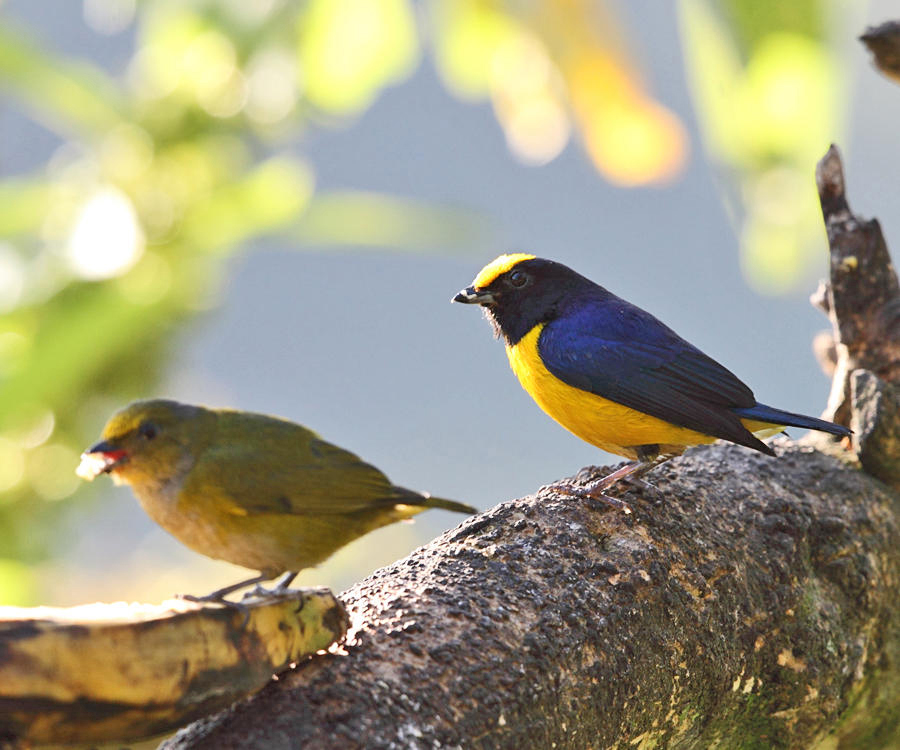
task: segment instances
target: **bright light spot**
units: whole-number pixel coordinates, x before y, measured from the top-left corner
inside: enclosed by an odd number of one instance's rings
[[[82,207],[69,238],[67,257],[74,272],[82,278],[93,280],[110,278],[121,274],[133,266],[142,255],[144,248],[144,238],[133,205],[127,196],[116,188],[106,187],[95,193]]]
[[[524,161],[533,164],[544,164],[556,157],[566,145],[570,132],[569,115],[561,101],[561,83],[558,71],[549,58],[543,45],[529,34],[521,33],[501,46],[491,64],[491,93],[497,115],[503,127],[511,150]]]
[[[547,163],[556,157],[563,149],[567,143],[570,131],[568,115],[551,96],[541,96],[528,99],[501,116],[508,143],[513,152],[525,162],[538,165]]]
[[[96,32],[107,35],[112,35],[123,31],[130,25],[134,18],[136,9],[136,0],[84,0],[83,7],[83,14],[86,24]]]
[[[199,104],[213,116],[225,118],[237,114],[244,106],[247,96],[247,81],[237,66],[237,55],[234,45],[226,36],[216,31],[208,31],[198,35],[189,45],[181,58],[181,84],[192,91]]]
[[[12,246],[7,243],[0,242],[0,313],[7,312],[13,309],[20,302],[25,284],[26,271],[25,264],[22,259]]]
[[[182,81],[199,95],[226,86],[236,69],[236,50],[230,40],[220,32],[208,31],[197,36],[189,45],[185,51],[180,62]]]
[[[501,91],[510,96],[528,95],[546,88],[551,80],[552,64],[543,45],[529,34],[521,33],[500,47],[492,60],[491,69],[491,83],[492,89]]]
[[[254,57],[248,66],[247,75],[249,89],[246,110],[249,117],[258,122],[268,124],[275,123],[285,118],[293,109],[299,97],[298,76],[297,66],[292,55],[285,50],[269,49]]]
[[[202,107],[214,117],[223,118],[231,117],[239,113],[244,107],[247,101],[248,87],[245,76],[235,68],[231,76],[223,85],[214,89],[200,90],[197,95],[198,101]]]
[[[33,415],[20,429],[16,430],[16,435],[22,447],[28,449],[36,448],[46,442],[52,434],[55,428],[55,415],[51,410],[47,409]]]

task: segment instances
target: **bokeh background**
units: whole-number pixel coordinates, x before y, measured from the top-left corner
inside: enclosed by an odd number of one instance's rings
[[[897,11],[891,0],[689,0],[652,4],[591,0],[86,0],[61,3],[3,0],[0,11],[0,604],[70,604],[95,600],[158,600],[180,591],[202,593],[246,573],[186,550],[146,519],[126,488],[77,480],[73,469],[112,411],[132,399],[157,395],[273,413],[302,422],[382,468],[399,484],[488,507],[608,458],[545,418],[515,382],[502,350],[477,312],[448,302],[485,263],[504,250],[525,250],[562,261],[654,313],[744,378],[764,402],[814,415],[824,406],[828,385],[811,354],[811,338],[826,322],[807,300],[826,267],[826,245],[814,189],[813,166],[832,140],[843,148],[854,209],[881,218],[889,244],[898,247],[900,88],[873,71],[856,36]],[[361,539],[299,581],[343,588],[458,522],[450,513],[432,512]]]

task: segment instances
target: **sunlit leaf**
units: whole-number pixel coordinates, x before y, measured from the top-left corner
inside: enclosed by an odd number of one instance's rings
[[[504,13],[488,0],[437,0],[430,5],[435,57],[439,72],[447,85],[458,95],[470,98],[487,96],[492,88],[492,76],[494,63],[499,50],[522,32],[520,26],[509,14]]]
[[[27,35],[4,20],[0,27],[0,86],[13,93],[25,102],[35,118],[49,129],[62,134],[97,135],[119,123],[124,105],[119,90],[101,70],[82,61],[64,60],[55,58],[31,43]]]
[[[554,159],[567,144],[571,128],[563,79],[540,40],[525,27],[506,36],[498,46],[490,67],[490,91],[497,117],[504,130],[511,150],[525,163],[542,164]]]
[[[413,249],[421,250],[423,246],[441,246],[472,247],[486,232],[483,222],[469,212],[426,204],[408,199],[360,191],[342,191],[316,194],[292,231],[292,236],[306,245],[341,245]]]
[[[236,179],[214,191],[189,209],[184,219],[184,240],[198,250],[226,249],[251,236],[274,231],[295,220],[305,207],[312,193],[313,185],[313,173],[302,163],[285,159],[271,159],[241,179]]]
[[[843,128],[841,112],[847,90],[837,49],[827,36],[829,24],[823,21],[838,12],[837,5],[826,0],[803,0],[796,4],[776,4],[770,1],[732,0],[720,5],[706,0],[682,0],[680,8],[686,58],[698,115],[710,152],[729,168],[726,172],[736,184],[733,194],[740,196],[742,265],[749,281],[759,290],[774,293],[786,291],[807,278],[813,268],[822,263],[824,246],[813,177],[816,161]]]
[[[0,236],[9,237],[36,232],[47,210],[51,192],[50,185],[43,179],[13,179],[0,182]]]
[[[369,104],[383,87],[401,80],[410,74],[416,62],[418,49],[414,17],[408,0],[309,0],[301,20],[299,54],[306,96],[311,103],[328,111],[344,114],[357,112]]]
[[[623,185],[638,185],[669,180],[679,173],[685,163],[687,152],[687,136],[678,118],[665,108],[645,95],[628,68],[620,61],[597,52],[573,61],[565,68],[574,110],[588,151],[596,167],[611,181]]]

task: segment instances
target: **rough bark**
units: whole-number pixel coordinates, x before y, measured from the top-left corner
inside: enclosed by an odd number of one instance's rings
[[[860,38],[872,54],[874,63],[879,70],[887,76],[900,83],[900,21],[891,21],[868,29]]]
[[[847,200],[844,174],[839,151],[832,145],[817,167],[816,177],[830,249],[830,277],[813,296],[813,302],[828,315],[832,323],[835,359],[831,393],[824,417],[852,427],[854,431],[853,447],[862,465],[868,472],[900,490],[900,404],[894,386],[900,383],[900,287],[878,219],[865,220],[852,213]]]
[[[352,625],[344,648],[306,661],[252,698],[187,728],[164,745],[168,748],[612,748],[878,748],[895,746],[900,732],[900,530],[897,492],[861,470],[847,445],[821,444],[834,455],[781,440],[776,460],[732,445],[699,446],[649,476],[656,488],[633,489],[623,494],[634,515],[592,506],[544,488],[532,496],[498,505],[344,593]],[[882,468],[897,464],[892,417],[882,415],[897,378],[893,331],[884,308],[894,299],[897,283],[876,225],[855,219],[845,204],[838,153],[832,149],[818,172],[833,254],[832,281],[822,297],[836,325],[835,415],[866,428],[863,442]],[[593,466],[574,479],[580,484],[607,472]]]

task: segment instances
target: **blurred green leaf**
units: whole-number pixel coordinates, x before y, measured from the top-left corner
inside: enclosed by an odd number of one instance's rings
[[[119,90],[109,77],[97,68],[80,60],[65,60],[53,57],[33,44],[25,33],[6,22],[0,25],[0,85],[24,101],[33,114],[47,128],[62,135],[95,136],[115,126],[120,121],[125,104]]]
[[[341,114],[352,114],[368,106],[383,87],[401,81],[412,72],[418,56],[418,47],[414,16],[408,0],[309,0],[300,21],[299,57],[306,95],[311,103],[325,110]]]
[[[210,193],[190,209],[184,219],[185,241],[198,250],[224,250],[252,236],[275,231],[293,222],[307,204],[313,191],[313,175],[303,163],[281,159],[271,159],[240,179],[235,179]]]
[[[316,195],[294,227],[291,233],[294,238],[307,245],[330,245],[369,246],[421,250],[423,246],[453,245],[457,248],[471,247],[483,239],[487,231],[484,219],[465,211],[427,204],[409,199],[361,191],[335,191]]]
[[[26,234],[34,234],[38,231],[47,212],[51,195],[51,186],[44,179],[24,179],[8,180],[0,183],[0,236],[11,237]]]
[[[831,2],[824,3],[819,0],[793,0],[786,2],[779,0],[721,0],[717,4],[735,32],[739,48],[745,60],[749,57],[750,51],[775,29],[783,33],[800,35],[812,38],[822,38],[829,32],[829,21],[836,6]]]
[[[725,166],[732,205],[739,214],[742,262],[746,277],[758,291],[783,294],[808,279],[813,269],[822,267],[824,244],[813,176],[817,159],[843,130],[846,95],[845,65],[827,31],[844,10],[835,0],[803,0],[795,4],[750,0],[728,0],[722,4],[703,0],[683,0],[680,4],[683,45],[697,113],[711,155]]]
[[[471,98],[487,96],[490,92],[492,72],[499,49],[520,33],[515,20],[500,10],[496,5],[485,0],[435,0],[430,7],[436,59],[438,69],[447,85],[459,95]]]
[[[34,596],[34,577],[29,567],[18,560],[7,558],[0,558],[0,600],[4,605],[15,606],[32,606],[38,604]]]
[[[85,283],[72,286],[40,307],[23,310],[17,315],[18,319],[36,323],[34,334],[26,340],[27,344],[13,373],[8,374],[0,388],[0,429],[17,419],[22,411],[48,405],[55,411],[73,408],[91,387],[92,381],[124,353],[140,346],[148,324],[163,329],[167,316],[160,316],[160,305],[147,306],[133,303],[123,296],[115,285],[101,283],[91,284]]]

